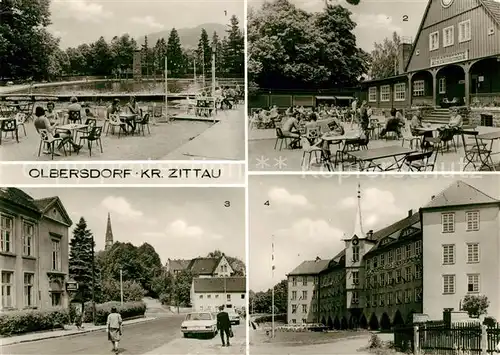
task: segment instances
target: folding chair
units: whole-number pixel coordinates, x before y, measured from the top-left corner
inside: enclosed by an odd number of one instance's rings
[[[405,159],[404,164],[408,167],[409,171],[415,171],[419,172],[424,171],[434,171],[436,159],[438,154],[437,155],[437,150],[434,149],[426,151],[408,155]]]
[[[491,150],[487,148],[485,144],[477,138],[479,132],[477,131],[462,130],[461,133],[462,138],[462,142],[464,146],[464,159],[466,163],[464,167],[464,172],[469,165],[473,166],[474,170],[480,170],[485,167],[490,170],[494,170],[494,163],[491,157]],[[466,137],[472,137],[474,143],[466,143]],[[478,169],[476,163],[480,163],[479,167]]]

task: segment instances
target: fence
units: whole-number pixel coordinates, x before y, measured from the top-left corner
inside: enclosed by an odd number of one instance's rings
[[[479,355],[483,355],[495,353],[495,349],[500,340],[500,325],[489,326],[481,325],[477,323],[454,323],[450,325],[445,324],[427,323],[416,326],[408,326],[398,327],[394,329],[394,345],[397,350],[404,352],[411,352],[419,354],[454,355],[458,354]]]

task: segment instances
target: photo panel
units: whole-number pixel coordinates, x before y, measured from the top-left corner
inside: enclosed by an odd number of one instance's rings
[[[3,161],[67,161],[214,160],[245,161],[244,0],[132,1],[117,2],[113,0],[39,1],[26,2],[11,0],[1,0],[0,5],[3,39],[0,70],[0,124],[3,135],[0,150]]]
[[[500,2],[496,0],[412,0],[392,1],[346,0],[305,1],[297,0],[248,0],[248,128],[249,170],[254,171],[491,171],[499,169],[500,135],[500,89],[497,84],[500,79]]]
[[[105,354],[111,352],[129,354],[246,354],[246,312],[247,306],[245,232],[245,190],[241,188],[27,188],[1,187],[0,192],[1,235],[0,268],[2,279],[2,300],[0,320],[0,332],[3,353],[10,354]]]
[[[350,354],[394,351],[393,345],[398,352],[431,352],[444,347],[451,331],[460,326],[477,331],[483,322],[488,328],[495,328],[500,314],[498,299],[497,275],[491,273],[491,263],[496,264],[500,231],[500,177],[495,174],[487,174],[434,176],[421,174],[399,175],[339,175],[335,178],[267,175],[251,176],[249,180],[249,282],[250,354],[328,354]],[[496,341],[483,341],[480,346],[483,351],[494,351]],[[475,346],[464,339],[464,352]],[[426,322],[432,322],[432,329],[425,326]]]

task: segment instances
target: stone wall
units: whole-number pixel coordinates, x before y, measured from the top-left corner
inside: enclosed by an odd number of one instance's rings
[[[493,126],[496,127],[500,127],[500,108],[496,107],[488,107],[484,108],[472,108],[470,114],[470,120],[471,124],[481,125],[481,114],[491,114],[493,117]]]

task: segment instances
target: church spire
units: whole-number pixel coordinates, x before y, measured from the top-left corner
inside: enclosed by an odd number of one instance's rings
[[[359,238],[364,238],[363,226],[362,224],[361,203],[361,188],[359,183],[358,182],[357,201],[357,207],[355,223],[354,228],[354,235],[355,235]]]
[[[107,223],[105,239],[105,250],[109,250],[112,247],[113,243],[113,236],[111,224],[110,214],[108,211],[108,216]]]

